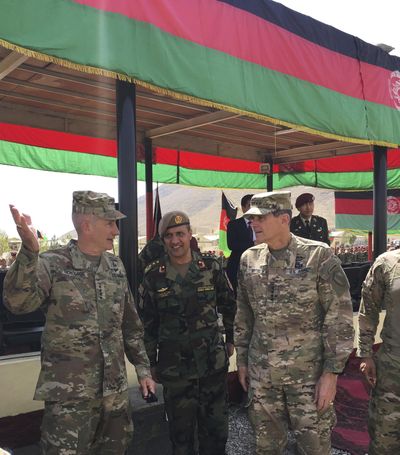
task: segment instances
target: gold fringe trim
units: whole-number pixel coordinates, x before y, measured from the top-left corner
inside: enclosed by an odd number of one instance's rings
[[[48,55],[19,46],[0,39],[0,45],[11,50],[41,61],[57,64],[61,66],[81,72],[107,77],[133,83],[137,85],[150,90],[161,95],[168,96],[181,101],[190,102],[194,104],[234,113],[250,117],[259,120],[266,121],[272,124],[292,128],[304,132],[344,142],[359,144],[384,146],[385,147],[398,148],[398,144],[385,141],[373,141],[365,139],[346,137],[331,133],[320,131],[312,128],[282,120],[273,118],[265,115],[237,108],[223,104],[199,98],[179,92],[164,88],[158,86],[132,77],[125,74],[99,68],[75,63],[71,61]]]

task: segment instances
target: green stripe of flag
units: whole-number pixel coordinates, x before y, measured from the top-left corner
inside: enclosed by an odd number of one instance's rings
[[[336,214],[335,219],[335,229],[350,229],[366,231],[373,231],[373,224],[374,224],[372,215],[362,215],[340,214]],[[387,217],[387,232],[390,234],[400,234],[400,215],[392,215],[390,213]]]

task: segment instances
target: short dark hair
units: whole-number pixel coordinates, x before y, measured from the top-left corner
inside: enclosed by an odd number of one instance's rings
[[[243,196],[241,200],[241,207],[242,207],[246,206],[251,199],[254,195],[255,194],[248,194],[244,196]]]

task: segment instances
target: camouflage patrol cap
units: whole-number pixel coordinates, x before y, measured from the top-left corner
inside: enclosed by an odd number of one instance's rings
[[[291,193],[288,191],[275,192],[269,192],[261,193],[257,194],[252,197],[251,202],[250,208],[244,215],[244,217],[248,217],[254,215],[262,215],[266,214],[280,210],[292,210],[291,199]]]
[[[187,225],[190,226],[190,221],[186,213],[179,211],[172,211],[165,214],[161,219],[159,223],[158,231],[161,238],[163,238],[167,230],[167,229],[183,225]]]
[[[127,217],[121,212],[115,209],[115,199],[106,194],[89,191],[75,191],[73,194],[73,204],[72,211],[73,213],[92,214],[104,219],[113,220],[121,219]]]

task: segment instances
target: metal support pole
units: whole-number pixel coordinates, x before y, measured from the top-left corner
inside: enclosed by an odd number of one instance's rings
[[[137,302],[137,278],[136,274],[137,266],[138,245],[137,206],[137,184],[136,151],[136,110],[135,85],[128,82],[116,80],[117,132],[118,160],[118,179],[119,209],[128,217],[120,222],[119,254],[124,264],[131,289]]]
[[[153,159],[152,148],[152,140],[146,137],[145,142],[145,174],[146,196],[146,237],[148,242],[152,237],[154,228],[153,211],[153,182],[152,163]]]
[[[373,255],[374,259],[387,250],[387,147],[374,146],[373,150],[374,158],[374,182],[373,197],[374,219],[374,231],[373,246],[374,244]]]
[[[270,171],[267,175],[267,191],[269,192],[273,191],[273,163],[272,159],[271,159],[266,162],[270,165]]]

